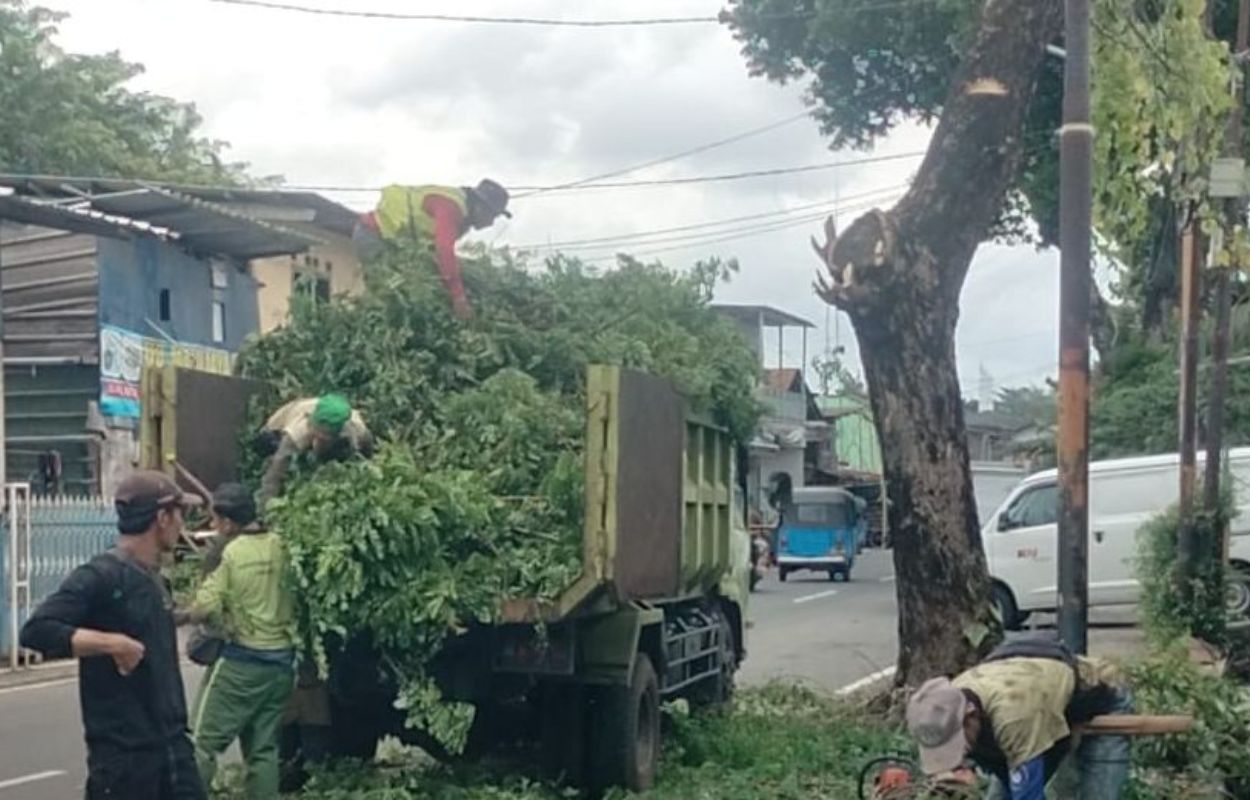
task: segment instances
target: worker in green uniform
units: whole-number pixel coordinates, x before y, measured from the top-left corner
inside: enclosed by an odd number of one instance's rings
[[[197,763],[205,786],[211,786],[219,755],[238,738],[247,770],[246,786],[248,800],[268,800],[279,796],[279,734],[281,721],[294,687],[293,597],[287,579],[285,550],[281,539],[258,524],[254,499],[242,484],[225,484],[216,491],[212,508],[217,530],[228,540],[217,568],[210,573],[200,588],[187,618],[193,622],[216,622],[227,639],[218,658],[202,682],[191,720]]]
[[[269,501],[280,495],[291,466],[300,455],[309,454],[318,461],[341,459],[357,453],[368,456],[372,453],[372,437],[360,414],[352,408],[350,402],[340,394],[328,394],[321,397],[301,399],[286,404],[273,413],[266,423],[260,438],[262,448],[271,455],[263,476],[256,503],[262,512]]]

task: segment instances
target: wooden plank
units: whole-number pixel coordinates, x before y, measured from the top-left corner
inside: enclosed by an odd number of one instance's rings
[[[1116,735],[1137,736],[1182,733],[1192,729],[1195,718],[1191,715],[1101,715],[1082,725],[1075,726],[1077,731],[1086,735]]]

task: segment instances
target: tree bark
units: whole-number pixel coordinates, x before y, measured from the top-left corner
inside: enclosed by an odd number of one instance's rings
[[[989,603],[989,583],[973,495],[954,341],[959,295],[973,255],[995,219],[1020,160],[1022,126],[1048,46],[1061,32],[1063,12],[1060,0],[988,0],[978,31],[954,80],[925,159],[908,193],[889,212],[876,210],[856,220],[840,238],[828,222],[826,244],[814,243],[826,269],[816,285],[821,298],[847,312],[854,325],[881,444],[890,502],[899,615],[898,684],[913,686],[934,675],[956,673],[975,661],[995,641],[998,625]]]

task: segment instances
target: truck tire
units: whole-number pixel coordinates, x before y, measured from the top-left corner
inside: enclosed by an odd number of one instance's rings
[[[660,701],[658,680],[650,659],[644,652],[635,656],[629,686],[602,687],[595,690],[594,725],[591,731],[590,786],[593,792],[600,793],[614,786],[637,792],[650,790],[656,777],[660,747]]]
[[[778,575],[780,582],[786,582],[788,577],[789,571],[784,567],[778,567]]]

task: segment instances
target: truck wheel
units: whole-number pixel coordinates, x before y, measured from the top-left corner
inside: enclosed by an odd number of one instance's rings
[[[650,659],[646,654],[639,653],[635,658],[629,685],[605,687],[598,690],[594,712],[598,725],[592,733],[591,750],[591,789],[597,792],[619,786],[631,791],[646,791],[652,787],[657,771],[660,746],[660,712],[658,680]]]
[[[1226,608],[1229,615],[1239,620],[1250,617],[1250,571],[1240,566],[1234,566],[1229,572],[1226,582]]]
[[[778,567],[778,577],[781,582],[786,582],[789,574],[787,569],[783,567]]]

